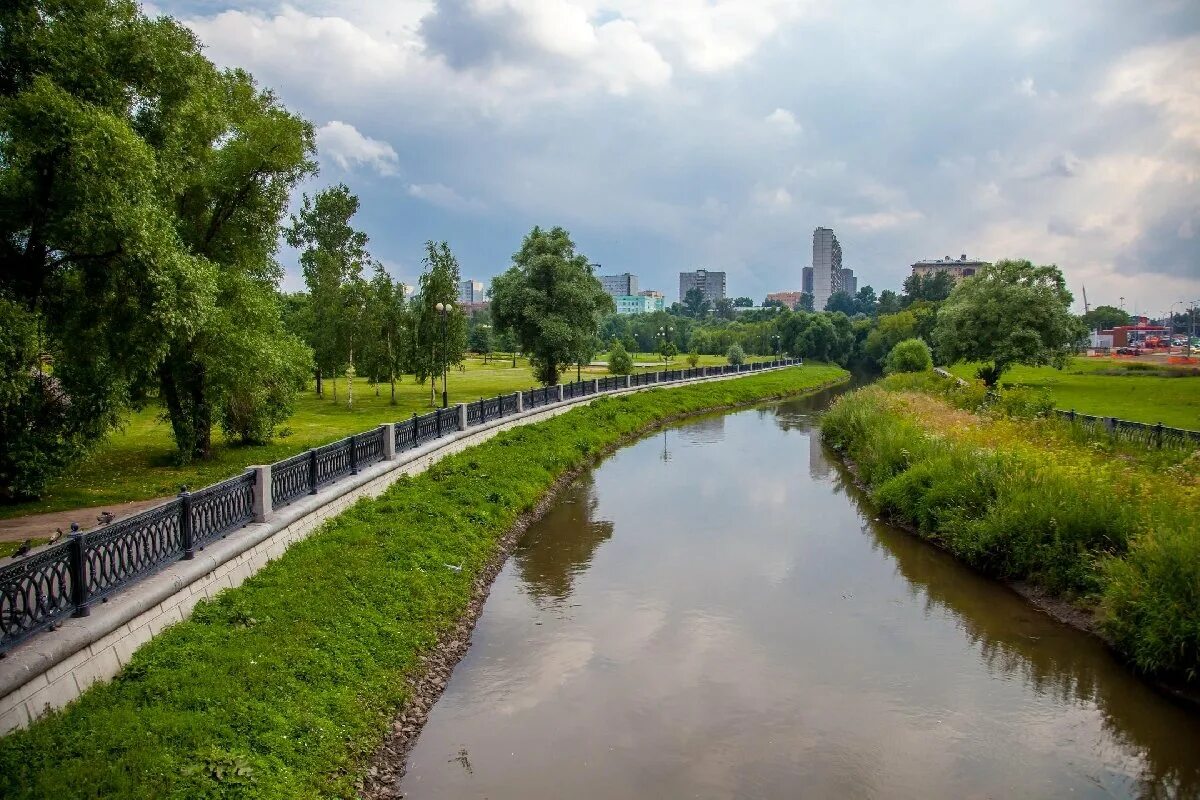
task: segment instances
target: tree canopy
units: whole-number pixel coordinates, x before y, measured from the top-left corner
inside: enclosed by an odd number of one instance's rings
[[[614,303],[593,274],[587,257],[577,251],[567,231],[558,226],[546,231],[536,226],[525,238],[520,249],[513,257],[513,266],[493,281],[491,311],[496,324],[502,330],[511,331],[520,349],[528,354],[537,379],[547,385],[557,383],[561,367],[576,361],[595,342],[601,315],[614,311]]]
[[[1014,364],[1062,366],[1082,334],[1082,325],[1069,311],[1072,296],[1057,265],[1036,266],[1027,260],[1005,260],[984,268],[981,272],[958,285],[938,313],[934,335],[940,356],[951,363],[960,360],[989,362],[979,370],[979,377],[989,386],[994,386],[1004,372]]]
[[[1083,314],[1080,319],[1088,332],[1110,329],[1117,326],[1132,324],[1132,317],[1122,309],[1109,305],[1100,305]]]

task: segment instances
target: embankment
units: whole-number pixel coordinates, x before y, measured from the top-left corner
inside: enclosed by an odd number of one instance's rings
[[[370,760],[400,714],[400,729],[436,696],[453,642],[461,640],[518,523],[532,517],[553,486],[629,437],[684,415],[800,393],[846,379],[841,369],[811,365],[743,378],[601,399],[548,421],[516,429],[445,459],[420,476],[403,478],[376,500],[362,501],[239,586],[197,606],[191,618],[143,646],[113,682],[93,687],[72,705],[0,741],[0,797],[250,797],[263,798],[352,797],[359,791]]]
[[[983,572],[1012,582],[1028,582],[1044,597],[1058,598],[1080,611],[1071,622],[1099,632],[1141,672],[1194,692],[1200,679],[1200,485],[1196,452],[1143,450],[1080,440],[1069,424],[1052,420],[1012,418],[1001,411],[1022,413],[1020,398],[992,403],[993,412],[969,412],[912,379],[892,379],[841,398],[822,419],[825,440],[852,462],[859,478],[883,514],[907,526]]]

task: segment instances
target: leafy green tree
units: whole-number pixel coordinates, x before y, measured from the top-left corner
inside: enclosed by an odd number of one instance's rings
[[[784,302],[780,300],[768,298],[765,298],[761,304],[763,308],[785,308],[786,306]]]
[[[916,337],[918,333],[918,325],[916,316],[910,309],[901,312],[879,315],[877,325],[868,333],[864,346],[864,353],[868,360],[878,366],[882,366],[887,355],[899,342]]]
[[[492,340],[491,329],[489,325],[480,324],[472,327],[468,339],[469,349],[473,352],[483,355],[486,357],[492,352]]]
[[[799,310],[810,312],[814,312],[814,299],[812,294],[807,292],[802,292],[800,297],[799,306]]]
[[[700,358],[699,353],[694,347],[688,354],[687,359],[689,366],[694,369],[698,366]]]
[[[841,290],[832,294],[826,304],[825,310],[832,312],[839,311],[849,316],[853,315],[856,311],[856,306],[854,298]]]
[[[917,274],[910,275],[904,282],[905,304],[921,300],[936,302],[947,299],[954,287],[954,281],[948,272],[937,271],[924,276]]]
[[[870,316],[876,316],[878,303],[874,289],[869,284],[859,289],[854,298],[855,312]]]
[[[393,281],[381,264],[376,263],[374,275],[368,288],[366,335],[361,339],[364,350],[364,362],[374,382],[387,382],[390,387],[390,404],[396,405],[395,389],[396,383],[407,369],[407,357],[412,349],[408,342],[413,326],[405,294],[405,285],[399,281]]]
[[[352,327],[359,314],[346,314],[347,308],[361,299],[363,267],[370,262],[367,235],[352,226],[351,220],[359,208],[359,200],[344,183],[317,192],[314,196],[303,195],[300,213],[292,216],[291,224],[285,232],[288,245],[301,250],[300,263],[310,297],[311,317],[308,344],[313,350],[316,367],[316,392],[323,395],[323,375],[333,376],[336,396],[336,379],[348,362],[356,331]]]
[[[614,341],[609,354],[608,365],[608,370],[611,374],[620,375],[627,375],[632,373],[633,369],[633,360],[619,339]]]
[[[932,368],[932,355],[929,347],[924,340],[917,338],[910,338],[897,343],[887,355],[884,364],[884,371],[888,374],[904,372],[922,372]]]
[[[734,344],[727,350],[726,357],[729,364],[735,366],[739,366],[745,363],[746,354],[740,344]]]
[[[1132,321],[1132,317],[1122,309],[1108,305],[1102,305],[1094,308],[1080,317],[1087,332],[1111,329],[1117,326],[1130,325]]]
[[[736,316],[734,301],[727,297],[718,299],[715,305],[714,310],[715,315],[720,319],[731,320]]]
[[[659,346],[658,351],[663,358],[665,364],[669,364],[671,359],[678,354],[679,350],[675,343],[669,339],[664,339]]]
[[[691,288],[686,292],[682,302],[685,315],[694,318],[702,318],[708,315],[711,308],[711,303],[699,288]]]
[[[733,300],[733,306],[741,308],[750,308],[754,306],[753,300],[749,297],[742,296]]]
[[[536,226],[525,238],[520,249],[513,257],[513,266],[493,282],[491,311],[498,327],[512,333],[520,349],[528,354],[536,377],[545,385],[557,384],[562,366],[578,361],[583,350],[594,345],[601,317],[614,310],[613,301],[593,274],[587,257],[576,251],[567,231],[559,226],[546,231]]]
[[[410,364],[419,382],[430,379],[430,405],[435,405],[435,384],[438,377],[443,378],[443,391],[446,390],[444,369],[462,362],[465,355],[467,340],[467,319],[456,304],[460,271],[457,261],[446,242],[436,243],[428,241],[425,246],[424,271],[419,280],[420,290],[413,307],[414,340],[410,356]],[[450,309],[444,313],[437,311],[438,303]]]
[[[883,289],[880,294],[876,310],[879,315],[893,314],[903,310],[903,303],[899,295],[894,291],[890,289]]]
[[[976,373],[988,387],[994,386],[1005,371],[1014,364],[1063,366],[1082,333],[1082,324],[1068,311],[1073,298],[1057,265],[1036,266],[1027,260],[1006,260],[984,268],[978,275],[962,281],[939,311],[935,335],[940,356],[951,363],[962,360],[989,362]]]

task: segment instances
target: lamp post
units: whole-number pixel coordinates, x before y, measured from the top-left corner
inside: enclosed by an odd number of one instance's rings
[[[443,363],[442,368],[443,385],[442,396],[442,408],[448,408],[448,397],[447,390],[448,368],[447,335],[447,322],[448,314],[453,310],[453,303],[442,303],[440,302],[435,305],[435,309],[441,317],[442,339],[442,350],[441,354]]]
[[[665,346],[669,341],[672,330],[673,329],[669,326],[660,327],[658,336],[662,338],[664,365],[669,364]]]
[[[777,359],[779,358],[780,352],[780,347],[781,337],[778,335],[774,335],[772,338],[774,345],[774,352]]]

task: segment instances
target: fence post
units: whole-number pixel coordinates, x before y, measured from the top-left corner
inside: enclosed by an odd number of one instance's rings
[[[564,399],[564,391],[562,383],[556,385],[557,402],[562,402]]]
[[[625,388],[628,389],[632,387],[632,376],[628,374],[625,377]]]
[[[1161,449],[1163,445],[1163,424],[1159,421],[1155,426],[1155,436],[1156,448]]]
[[[318,491],[317,485],[318,483],[318,473],[317,452],[315,448],[309,451],[309,467],[310,495],[315,495]]]
[[[84,617],[90,614],[84,564],[84,541],[86,534],[82,532],[71,532],[70,537],[71,544],[70,561],[72,602],[75,607],[73,617]]]
[[[592,382],[593,386],[592,387],[592,393],[594,394],[599,392],[599,379],[593,379]]]
[[[396,457],[395,434],[395,423],[388,423],[381,425],[384,429],[383,456],[384,460],[394,460]]]
[[[194,537],[190,519],[191,497],[186,485],[179,494],[180,504],[180,520],[179,524],[183,551],[183,560],[190,560],[194,558],[195,549],[194,544]]]
[[[357,443],[357,438],[355,434],[351,434],[349,438],[350,452],[350,457],[351,475],[358,474]]]
[[[1076,413],[1074,409],[1071,409],[1067,415],[1069,420],[1071,424],[1074,424],[1076,417]]]
[[[1110,437],[1115,437],[1116,429],[1116,417],[1105,417],[1105,426]]]
[[[255,474],[253,508],[253,522],[260,523],[267,521],[271,516],[273,512],[272,479],[272,465],[268,464],[249,467]]]
[[[519,391],[515,393],[516,401],[517,413],[524,413],[524,407],[523,394]]]
[[[458,431],[465,431],[467,427],[467,403],[457,403],[458,419]]]
[[[440,438],[442,435],[442,420],[441,415],[439,409],[435,409],[434,411],[436,430],[436,438]]]
[[[412,444],[413,448],[417,447],[418,443],[417,439],[419,428],[418,416],[414,410],[411,423],[412,427]]]

